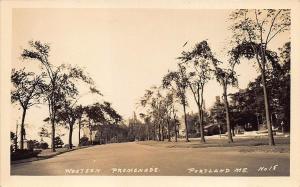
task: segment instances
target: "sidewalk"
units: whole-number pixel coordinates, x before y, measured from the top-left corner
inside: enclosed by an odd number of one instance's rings
[[[37,157],[33,157],[31,158],[18,160],[12,161],[11,162],[12,165],[17,164],[23,163],[36,161],[41,160],[47,159],[64,153],[81,149],[86,148],[91,146],[82,146],[80,147],[76,147],[72,149],[64,148],[58,148],[57,147],[56,152],[52,152],[52,150],[51,149],[47,149],[43,150],[42,151]]]

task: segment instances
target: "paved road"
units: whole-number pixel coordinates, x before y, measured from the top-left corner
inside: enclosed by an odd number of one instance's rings
[[[174,175],[213,176],[218,175],[227,176],[285,176],[289,175],[289,153],[272,153],[252,152],[248,153],[233,151],[229,148],[170,148],[156,147],[143,145],[133,142],[128,143],[100,145],[65,153],[49,159],[19,164],[11,165],[11,175],[160,175],[167,176]]]

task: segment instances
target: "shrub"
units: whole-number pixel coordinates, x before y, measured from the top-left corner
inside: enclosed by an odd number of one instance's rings
[[[11,159],[12,161],[17,160],[29,158],[35,157],[42,151],[40,150],[16,150],[16,151],[11,153]]]
[[[40,148],[43,149],[47,149],[49,147],[48,143],[44,142],[42,143],[40,143]]]
[[[85,146],[90,144],[89,140],[86,136],[82,136],[84,137],[80,138],[80,146]]]

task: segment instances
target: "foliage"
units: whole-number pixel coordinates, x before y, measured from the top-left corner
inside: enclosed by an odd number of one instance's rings
[[[85,146],[89,145],[89,141],[88,137],[84,136],[81,138],[80,139],[80,144],[81,146]]]
[[[270,63],[275,71],[279,67],[277,54],[269,50],[269,43],[279,34],[290,30],[291,19],[290,18],[290,10],[286,9],[262,9],[264,10],[251,9],[248,10],[242,9],[239,10],[233,11],[230,18],[232,22],[233,39],[235,40],[236,46],[231,52],[233,59],[233,63],[239,63],[239,59],[242,57],[246,57],[248,59],[255,59],[260,71],[261,75],[261,81],[263,90],[265,111],[266,122],[268,129],[269,141],[269,145],[275,145],[273,136],[273,132],[271,122],[272,118],[270,108],[270,100],[268,92],[270,91],[267,87],[267,82],[266,77]]]
[[[46,128],[42,127],[40,131],[39,133],[38,131],[38,135],[42,138],[43,137],[49,137],[50,136],[48,130]]]
[[[10,139],[11,141],[15,140],[16,134],[15,133],[10,131]]]
[[[208,57],[211,56],[212,58],[212,55],[206,41],[202,41],[202,42],[196,44],[192,51],[183,51],[181,56],[177,59],[180,59],[183,63],[185,65],[186,69],[189,69],[188,74],[188,84],[191,91],[193,95],[194,100],[196,103],[198,107],[198,129],[200,133],[202,142],[205,142],[204,133],[203,115],[204,111],[203,107],[204,99],[203,92],[204,94],[204,87],[207,83],[212,77],[211,75],[213,71],[211,67],[211,65],[210,60],[213,59]]]
[[[50,45],[39,41],[30,41],[29,43],[30,49],[24,49],[21,56],[24,60],[36,60],[40,63],[42,71],[44,69],[47,76],[47,80],[43,87],[44,101],[48,103],[49,113],[49,118],[51,122],[52,128],[52,148],[55,152],[55,123],[62,120],[57,118],[66,117],[67,112],[64,114],[60,113],[58,117],[58,113],[61,108],[66,106],[66,102],[70,99],[74,99],[79,93],[79,92],[76,86],[77,81],[79,80],[90,85],[93,85],[93,80],[89,76],[85,74],[84,70],[79,67],[75,66],[67,65],[63,64],[57,67],[53,66],[49,61]],[[95,88],[91,87],[91,90],[100,94]]]
[[[167,88],[170,89],[175,90],[175,93],[180,102],[183,107],[184,117],[185,128],[186,136],[186,142],[189,142],[189,134],[187,125],[186,110],[187,105],[188,107],[188,102],[186,94],[187,89],[189,85],[188,80],[187,68],[180,63],[178,63],[178,70],[176,71],[170,71],[163,77],[162,84],[163,88]]]
[[[40,150],[18,150],[20,149],[16,150],[15,152],[11,152],[10,159],[11,157],[11,161],[19,160],[24,159],[35,157],[42,151]]]
[[[55,139],[55,144],[56,148],[61,148],[64,144],[64,143],[60,137],[59,136],[55,137],[54,141]]]
[[[27,110],[32,106],[40,103],[41,94],[43,93],[43,79],[44,74],[38,75],[36,75],[32,72],[25,72],[25,69],[18,70],[12,69],[11,79],[12,85],[13,83],[13,88],[11,92],[11,102],[13,103],[18,102],[20,105],[22,109],[21,130],[20,137],[21,135],[21,149],[23,149],[24,144],[25,128],[24,126],[26,114]]]
[[[13,85],[13,89],[11,92],[11,99],[12,103],[19,102],[20,106],[25,109],[27,109],[33,105],[36,104],[40,103],[40,96],[43,90],[42,89],[43,80],[42,79],[44,75],[36,75],[35,73],[31,72],[26,72],[25,69],[17,70],[12,68],[11,81]]]
[[[44,149],[48,149],[49,146],[47,142],[41,142],[39,146],[39,148]]]

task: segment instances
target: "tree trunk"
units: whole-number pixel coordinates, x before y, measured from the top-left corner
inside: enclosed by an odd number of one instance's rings
[[[256,118],[257,116],[257,130],[259,130],[260,125],[259,121],[259,117],[257,113]]]
[[[158,134],[159,132],[158,136],[158,140],[161,141],[161,124],[159,122],[158,127],[159,127],[158,131],[159,129]]]
[[[263,88],[264,97],[265,111],[266,120],[267,124],[269,140],[269,144],[270,146],[274,146],[275,144],[273,134],[272,126],[270,120],[269,104],[267,88],[266,87],[266,83],[264,70],[261,70],[261,77]]]
[[[231,130],[230,118],[229,113],[229,109],[227,97],[227,88],[225,84],[223,84],[223,89],[224,93],[223,94],[225,107],[226,113],[226,118],[227,130],[228,138],[228,142],[231,143],[233,142]]]
[[[90,133],[89,131],[90,139],[90,144],[92,145],[93,144],[92,137],[92,131],[90,119],[89,120],[89,129]]]
[[[174,125],[175,137],[175,142],[177,142],[177,124]]]
[[[18,126],[19,126],[17,122],[16,124],[16,130],[14,142],[15,150],[16,152],[18,148],[17,141],[18,143]]]
[[[100,128],[100,140],[99,141],[101,146],[103,137],[102,134],[102,130]]]
[[[169,125],[170,121],[168,116],[167,123],[167,130],[168,138],[168,142],[172,141],[171,140],[170,131],[170,123]]]
[[[24,134],[25,130],[24,125],[26,113],[27,109],[25,108],[23,108],[22,118],[21,125],[21,130],[20,137],[21,135],[20,140],[20,149],[23,150],[24,148]]]
[[[70,123],[69,136],[69,149],[72,149],[73,145],[72,144],[72,138],[73,128],[73,124],[71,125]]]
[[[187,119],[186,112],[186,106],[187,105],[183,104],[184,116],[185,125],[186,133],[186,142],[189,142],[188,131]]]
[[[57,151],[55,149],[55,125],[54,116],[52,116],[51,119],[52,130],[52,134],[51,139],[52,137],[51,144],[52,152],[53,152]]]
[[[201,140],[201,142],[205,143],[204,131],[203,122],[203,114],[200,104],[197,104],[198,108],[198,115],[199,125],[199,129]]]
[[[201,142],[205,143],[206,141],[205,142],[204,127],[204,123],[203,125],[204,121],[203,108],[203,101],[204,103],[203,98],[204,86],[203,84],[201,91],[201,96],[200,94],[201,100],[198,96],[198,100],[201,101],[201,102],[199,106],[198,105],[199,109],[198,107],[199,115],[200,113],[202,114],[198,116],[201,118],[199,118],[200,128],[201,138]]]
[[[154,139],[152,140],[157,140],[156,135],[156,124],[154,124],[153,135],[154,135]]]
[[[173,114],[174,124],[175,138],[175,142],[177,142],[177,130],[176,117],[175,109],[173,106]]]
[[[79,120],[79,125],[78,123],[79,127],[78,138],[79,141],[78,146],[80,146],[80,136],[81,124],[81,120]]]
[[[163,122],[161,127],[162,133],[161,134],[162,138],[161,136],[162,141],[164,141],[164,136],[165,132],[164,131],[164,127]]]
[[[149,123],[147,121],[147,138],[148,142],[150,138],[149,127]]]

